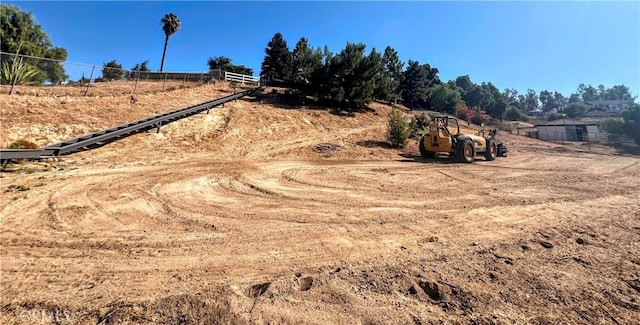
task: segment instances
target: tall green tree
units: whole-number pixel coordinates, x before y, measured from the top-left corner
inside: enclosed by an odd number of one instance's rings
[[[611,119],[606,120],[602,123],[602,127],[608,132],[613,134],[624,135],[632,137],[636,142],[636,143],[640,144],[640,104],[633,102],[624,109],[622,114],[623,120]]]
[[[571,94],[568,100],[568,103],[577,103],[582,102],[582,99],[579,93],[575,93]]]
[[[228,57],[222,56],[218,56],[216,57],[210,57],[207,62],[210,70],[215,70],[219,69],[224,71],[248,75],[253,75],[253,69],[247,67],[243,65],[236,65],[232,63],[232,59]]]
[[[138,71],[147,72],[151,70],[148,67],[148,60],[145,60],[144,62],[138,63],[133,67],[130,69],[133,71]]]
[[[289,74],[292,78],[293,85],[304,92],[309,94],[313,94],[311,90],[314,77],[317,71],[322,68],[322,52],[319,48],[314,51],[309,44],[306,38],[302,37],[297,43],[292,53],[291,70]]]
[[[433,87],[430,92],[429,105],[431,109],[439,112],[443,112],[449,114],[455,114],[456,105],[462,101],[462,99],[459,90],[456,88],[452,88],[448,83],[442,83],[444,84],[439,84]]]
[[[131,71],[125,71],[124,76],[124,77],[128,79],[136,77],[138,73],[145,72],[149,72],[150,70],[148,67],[148,60],[146,60],[140,63],[136,63],[136,65],[131,68]],[[145,77],[143,73],[140,77],[141,78]],[[135,72],[138,71],[140,72]]]
[[[553,92],[546,90],[542,90],[539,95],[539,99],[541,104],[541,109],[545,112],[547,112],[559,109],[565,105],[566,99],[563,95],[557,92]]]
[[[472,82],[469,76],[470,75],[464,75],[456,78],[455,81],[456,86],[460,88],[463,95],[463,97],[467,93],[471,91],[476,85]]]
[[[416,107],[425,107],[429,94],[430,86],[428,78],[428,74],[423,67],[418,61],[409,60],[407,68],[405,71],[402,86],[402,97],[405,105],[411,108]]]
[[[394,101],[399,98],[402,90],[401,86],[404,76],[403,71],[404,63],[399,59],[398,52],[390,46],[387,46],[382,57],[384,68],[383,74],[379,79],[376,85],[376,89],[375,93],[376,97],[382,100],[390,102]]]
[[[124,70],[122,69],[122,65],[118,63],[117,63],[116,59],[111,61],[103,64],[102,74],[102,78],[106,80],[106,81],[113,80],[119,80],[123,78],[124,76]]]
[[[582,83],[581,83],[578,88],[578,93],[582,100],[585,101],[594,101],[599,99],[598,94],[598,90],[594,87],[590,85],[588,86]]]
[[[23,54],[40,58],[52,59],[48,60],[29,58],[24,58],[22,67],[33,70],[27,67],[34,67],[37,71],[36,75],[31,73],[27,81],[30,83],[40,84],[47,81],[57,85],[68,78],[60,61],[66,60],[67,56],[67,51],[63,48],[53,46],[49,37],[44,31],[40,25],[36,23],[35,19],[31,13],[22,11],[16,6],[4,4],[0,4],[0,49],[2,52]],[[11,57],[7,55],[3,55],[1,59],[4,61],[9,60],[14,61],[17,68],[19,59],[16,57]]]
[[[333,54],[326,45],[321,52],[318,48],[315,52],[320,52],[321,61],[321,65],[312,73],[311,82],[312,87],[311,88],[315,90],[315,94],[320,100],[327,101],[331,101],[330,91],[333,80],[333,75],[331,75],[331,63],[333,60],[334,55]]]
[[[629,101],[634,100],[634,98],[630,92],[630,90],[628,86],[622,85],[614,85],[613,87],[609,88],[604,92],[602,100],[625,100]]]
[[[525,112],[528,112],[537,109],[539,106],[538,97],[536,92],[532,89],[527,89],[527,93],[524,97],[524,108]]]
[[[277,32],[272,38],[265,49],[265,56],[261,65],[261,71],[260,75],[263,76],[269,80],[280,80],[286,83],[290,83],[292,79],[291,74],[291,69],[292,55],[289,49],[286,41],[283,37],[281,33]]]
[[[438,74],[439,72],[437,68],[433,68],[428,64],[421,64],[416,61],[409,60],[407,68],[405,71],[402,86],[402,98],[409,107],[418,107],[429,108],[429,104],[428,100],[431,88],[441,83]]]
[[[346,107],[355,108],[360,108],[372,100],[375,88],[375,77],[381,67],[381,56],[374,49],[369,56],[364,56],[365,45],[361,43],[352,43],[348,42],[343,50],[331,59],[328,72],[331,77],[328,96],[332,100]]]
[[[543,111],[548,111],[550,110],[550,106],[552,106],[554,99],[552,91],[544,90],[540,92],[539,96],[539,100],[541,104],[541,107]]]
[[[162,29],[165,35],[165,39],[162,58],[161,62],[160,71],[161,72],[163,71],[165,58],[168,42],[170,37],[178,31],[181,26],[181,21],[176,15],[172,13],[167,13],[169,14],[164,15],[162,19],[161,18]]]
[[[227,70],[232,64],[232,59],[228,57],[222,56],[219,56],[215,57],[210,57],[207,62],[208,65],[210,70],[218,70],[216,69]]]

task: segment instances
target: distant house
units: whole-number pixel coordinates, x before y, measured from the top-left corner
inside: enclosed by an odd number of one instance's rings
[[[600,122],[589,122],[573,120],[557,120],[553,121],[535,124],[536,131],[534,137],[541,140],[550,141],[588,141],[593,139],[597,139],[599,131]]]
[[[611,111],[620,110],[624,108],[633,102],[630,100],[598,100],[596,101],[584,101],[585,105],[589,108],[589,111],[595,110],[606,111]]]
[[[516,134],[521,135],[525,135],[533,138],[532,133],[536,132],[534,124],[527,123],[518,121],[513,121],[515,122],[510,122],[511,126],[511,128],[516,130]]]
[[[536,109],[531,110],[527,112],[527,115],[534,117],[543,117],[544,115],[544,113],[542,109],[540,109],[536,108]]]

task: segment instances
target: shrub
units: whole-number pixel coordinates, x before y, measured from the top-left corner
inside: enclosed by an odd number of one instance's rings
[[[31,141],[23,139],[20,139],[15,141],[9,145],[9,149],[36,149],[40,147],[35,143]]]
[[[417,135],[419,133],[423,131],[428,127],[430,121],[430,117],[427,113],[423,113],[421,114],[416,116],[411,119],[410,126],[410,136],[413,137]]]
[[[514,107],[510,107],[506,112],[504,117],[506,120],[515,121],[527,121],[529,120],[528,116],[523,113],[518,109]]]
[[[587,106],[581,103],[569,103],[563,110],[566,115],[571,118],[575,118],[583,116],[587,113],[588,110]]]
[[[547,121],[551,121],[558,120],[564,118],[564,114],[552,113],[547,117]]]
[[[295,106],[304,105],[306,96],[299,90],[295,89],[286,89],[283,96],[286,101],[291,105]]]
[[[27,63],[19,62],[20,61],[13,62],[8,60],[2,62],[0,69],[0,79],[3,84],[11,84],[15,81],[16,84],[20,85],[25,84],[27,85],[36,83],[32,80],[39,74],[39,70],[35,67]]]
[[[392,145],[402,148],[406,145],[410,132],[409,123],[405,119],[404,113],[400,109],[396,108],[392,108],[391,112],[389,114],[388,123],[388,139]]]
[[[463,120],[470,123],[481,125],[485,122],[490,120],[492,118],[485,111],[478,107],[469,107],[462,103],[456,104],[456,114],[459,120]]]

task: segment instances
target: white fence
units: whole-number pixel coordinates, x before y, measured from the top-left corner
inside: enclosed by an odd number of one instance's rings
[[[227,81],[236,82],[240,82],[243,84],[249,83],[250,84],[255,84],[260,85],[260,79],[259,77],[241,74],[229,72],[224,71],[224,80]]]

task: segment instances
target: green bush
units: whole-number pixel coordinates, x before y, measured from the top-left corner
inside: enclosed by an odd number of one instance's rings
[[[284,93],[283,97],[286,101],[288,103],[291,105],[296,106],[304,105],[305,103],[306,96],[302,93],[302,91],[295,89],[286,89]]]
[[[567,116],[571,118],[575,118],[584,116],[587,112],[588,110],[587,106],[581,103],[569,103],[564,109],[563,111]]]
[[[389,113],[388,124],[388,139],[392,145],[396,146],[401,148],[405,146],[409,137],[410,133],[410,129],[409,124],[405,119],[404,113],[400,109],[396,108],[392,108],[391,112]]]
[[[423,113],[421,114],[416,116],[411,119],[410,126],[410,136],[413,137],[424,131],[428,126],[430,121],[430,117],[427,113]]]
[[[552,113],[547,117],[547,121],[551,121],[558,120],[564,118],[564,114]]]
[[[523,113],[518,109],[514,107],[510,107],[506,112],[504,116],[505,120],[516,121],[528,121],[529,119],[527,115]]]
[[[13,84],[14,80],[17,85],[28,85],[36,83],[32,80],[39,74],[39,70],[35,67],[27,63],[23,63],[19,61],[11,62],[13,61],[3,61],[0,70],[0,79],[3,84]]]
[[[15,141],[9,145],[9,149],[36,149],[40,147],[35,143],[31,141],[23,139],[20,139]]]

